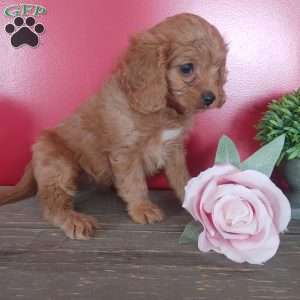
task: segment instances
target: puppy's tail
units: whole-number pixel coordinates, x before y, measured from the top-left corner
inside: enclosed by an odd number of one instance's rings
[[[30,161],[30,163],[26,166],[24,174],[20,181],[14,186],[6,186],[0,187],[0,206],[10,203],[16,202],[22,200],[26,197],[28,197],[33,196],[36,192],[37,188],[36,187],[36,182],[33,173],[33,169]]]

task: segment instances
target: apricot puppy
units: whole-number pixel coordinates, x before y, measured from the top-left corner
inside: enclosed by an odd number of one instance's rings
[[[183,198],[185,185],[189,177],[186,167],[183,140],[184,131],[190,125],[194,115],[202,109],[220,107],[224,102],[225,96],[223,88],[225,81],[226,46],[217,29],[199,16],[188,14],[181,14],[169,18],[150,29],[135,36],[131,41],[128,49],[109,81],[105,83],[99,94],[83,104],[73,115],[55,128],[43,131],[32,149],[33,156],[20,182],[14,187],[0,189],[0,204],[12,202],[37,193],[40,200],[44,217],[53,224],[59,226],[71,239],[87,239],[92,235],[96,226],[95,218],[74,211],[72,198],[77,190],[77,180],[81,172],[88,174],[97,184],[114,185],[120,197],[126,202],[130,217],[137,223],[151,223],[163,220],[163,213],[159,207],[150,201],[145,177],[164,168],[170,184],[179,199]]]

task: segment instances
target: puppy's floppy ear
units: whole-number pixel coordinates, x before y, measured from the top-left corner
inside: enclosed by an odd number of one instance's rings
[[[155,35],[149,32],[145,32],[132,39],[132,40],[127,53],[121,65],[121,86],[127,94],[129,98],[129,105],[136,111],[145,114],[157,111],[166,106],[166,96],[168,91],[166,77],[166,67],[167,43],[159,41],[155,36]]]

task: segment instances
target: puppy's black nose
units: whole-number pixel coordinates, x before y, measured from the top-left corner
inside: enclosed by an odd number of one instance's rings
[[[214,93],[210,91],[205,91],[201,96],[202,99],[205,105],[209,106],[210,105],[215,101],[216,97]]]

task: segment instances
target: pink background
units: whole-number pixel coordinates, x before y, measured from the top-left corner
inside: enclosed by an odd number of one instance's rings
[[[181,12],[190,12],[198,14],[217,26],[229,44],[230,49],[228,62],[229,80],[226,86],[228,98],[226,105],[220,111],[212,111],[199,115],[194,128],[187,143],[188,149],[188,162],[193,175],[213,162],[217,141],[224,132],[234,139],[244,158],[259,145],[252,139],[255,135],[254,125],[261,115],[266,103],[273,98],[297,88],[300,84],[300,1],[290,0],[200,0],[112,0],[106,1],[102,0],[44,0],[36,1],[32,0],[28,3],[36,3],[46,6],[48,10],[47,15],[39,17],[38,21],[45,25],[46,31],[41,37],[39,48],[33,49],[26,45],[17,50],[11,46],[8,35],[3,28],[13,20],[0,14],[0,184],[13,184],[20,178],[26,163],[30,158],[30,147],[42,128],[54,126],[73,111],[78,105],[96,92],[105,78],[109,77],[110,72],[117,60],[128,44],[128,36],[149,27],[166,17]],[[5,6],[22,1],[0,1],[1,12]],[[152,186],[163,186],[165,181],[156,178],[152,182]]]

